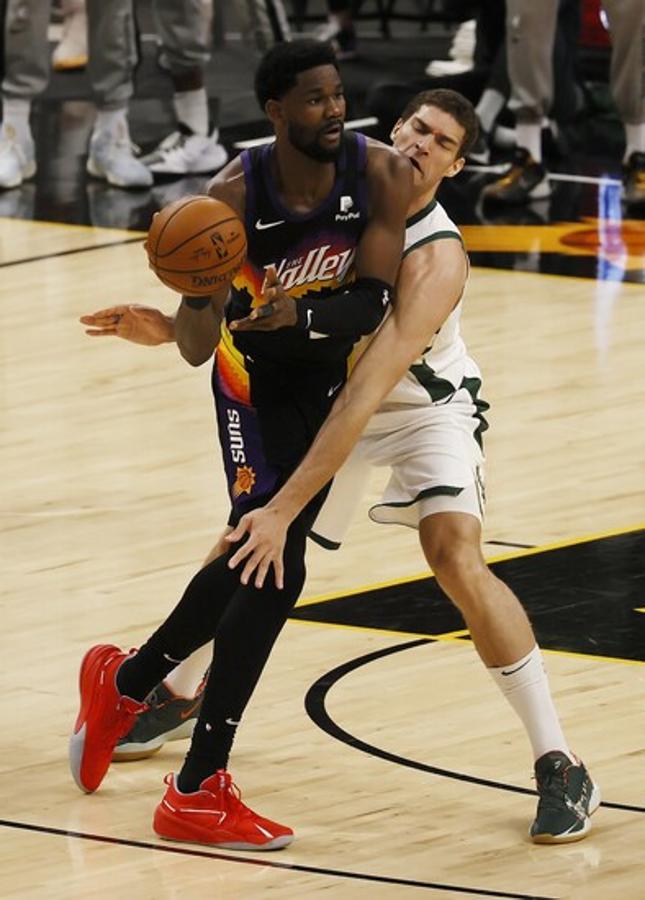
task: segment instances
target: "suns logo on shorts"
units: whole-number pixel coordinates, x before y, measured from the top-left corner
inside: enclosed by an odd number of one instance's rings
[[[236,500],[242,493],[250,494],[256,482],[256,475],[254,469],[250,466],[243,465],[236,468],[236,479],[232,489],[233,496]]]

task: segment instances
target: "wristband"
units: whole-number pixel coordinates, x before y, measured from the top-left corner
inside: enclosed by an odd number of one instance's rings
[[[185,305],[192,310],[202,310],[206,308],[210,303],[210,296],[206,297],[184,297],[182,298]]]

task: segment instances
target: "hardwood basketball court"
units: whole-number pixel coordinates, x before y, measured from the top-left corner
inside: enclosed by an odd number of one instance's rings
[[[230,767],[250,804],[296,828],[295,844],[274,855],[223,853],[156,840],[150,825],[165,774],[179,766],[186,744],[170,744],[148,761],[113,766],[97,795],[80,796],[67,771],[66,742],[77,708],[77,666],[87,645],[101,640],[135,646],[172,606],[227,516],[227,500],[215,444],[208,369],[191,370],[170,346],[153,349],[85,337],[77,316],[123,298],[175,308],[175,296],[159,286],[144,264],[140,234],[6,219],[0,221],[4,298],[0,312],[3,355],[2,533],[5,610],[2,894],[8,897],[112,896],[120,891],[139,897],[396,897],[428,892],[433,896],[574,897],[643,896],[639,848],[645,836],[642,733],[643,657],[642,561],[643,496],[642,287],[634,284],[474,268],[466,305],[465,334],[484,372],[491,408],[489,437],[487,555],[518,558],[519,585],[547,607],[546,621],[562,620],[561,640],[590,628],[589,591],[604,614],[603,629],[618,629],[611,654],[547,649],[546,653],[554,695],[571,741],[602,786],[604,801],[586,841],[562,847],[534,847],[526,835],[534,811],[529,748],[523,732],[486,674],[458,623],[445,623],[447,601],[423,613],[425,570],[414,532],[372,524],[359,515],[343,548],[333,554],[311,546],[306,596],[281,637],[240,730]],[[580,570],[575,552],[555,579],[548,546],[566,547],[589,537]],[[391,605],[398,589],[404,608],[419,609],[425,620],[399,623]],[[596,546],[609,581],[584,579],[595,559]],[[352,610],[370,587],[374,596],[352,625]],[[375,473],[369,494],[375,499],[384,473]],[[626,531],[627,548],[606,538]],[[621,658],[621,641],[641,651]]]

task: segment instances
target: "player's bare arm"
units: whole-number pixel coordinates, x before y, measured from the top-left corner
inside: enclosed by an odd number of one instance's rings
[[[283,577],[282,551],[288,525],[307,503],[332,477],[346,459],[371,416],[414,361],[420,356],[460,299],[467,274],[467,263],[461,242],[454,239],[443,239],[416,249],[402,263],[397,284],[397,297],[391,313],[357,364],[311,447],[298,468],[279,492],[266,506],[244,516],[229,537],[230,542],[238,541],[248,532],[249,538],[230,560],[231,568],[245,561],[241,579],[244,584],[256,573],[255,583],[259,587],[273,565],[277,584],[281,586]]]
[[[175,314],[175,337],[182,357],[193,366],[198,366],[210,359],[219,340],[222,316],[229,294],[229,284],[208,297],[195,298],[184,296]],[[208,185],[207,192],[210,196],[223,201],[236,211],[239,217],[244,220],[245,193],[243,170],[238,157],[230,163],[215,176]]]
[[[357,250],[355,267],[357,279],[372,278],[394,285],[399,270],[404,243],[406,217],[413,189],[413,171],[409,162],[392,148],[371,140],[368,145],[368,183],[370,218]]]
[[[87,327],[85,333],[92,337],[115,336],[145,346],[158,346],[162,343],[175,343],[174,324],[174,316],[168,316],[159,309],[138,304],[121,304],[81,316],[79,321]]]

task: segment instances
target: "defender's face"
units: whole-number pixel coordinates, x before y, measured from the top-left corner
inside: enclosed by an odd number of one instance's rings
[[[297,84],[280,100],[281,116],[285,124],[288,138],[292,145],[309,157],[324,162],[333,161],[340,152],[346,108],[343,86],[337,70],[331,65],[323,65],[301,72],[297,77]]]
[[[464,128],[448,113],[434,106],[423,105],[406,120],[399,119],[392,130],[391,137],[394,147],[409,159],[415,170],[414,180],[416,186],[426,189],[438,184],[443,177],[453,177],[463,168],[464,159],[458,155],[465,132]]]

